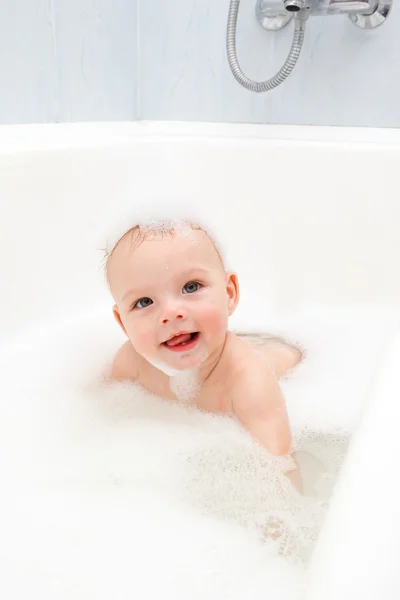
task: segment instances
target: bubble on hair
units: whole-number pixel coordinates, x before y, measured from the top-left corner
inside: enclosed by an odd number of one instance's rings
[[[168,235],[177,233],[194,239],[194,231],[201,230],[210,238],[225,268],[227,259],[220,240],[208,223],[203,220],[187,199],[179,203],[174,199],[167,203],[164,199],[160,204],[150,200],[149,204],[126,208],[113,223],[107,223],[106,232],[102,237],[101,247],[105,248],[102,264],[106,267],[109,259],[117,245],[125,235],[137,228],[139,232],[139,236],[136,240],[140,243],[150,235]]]
[[[161,236],[178,234],[191,240],[196,241],[194,231],[201,229],[203,229],[195,223],[178,219],[162,219],[154,218],[149,221],[142,223],[138,223],[137,226],[140,232],[145,239],[151,236]]]

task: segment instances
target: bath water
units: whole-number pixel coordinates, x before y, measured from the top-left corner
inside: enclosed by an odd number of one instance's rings
[[[2,475],[0,560],[2,565],[1,595],[10,600],[40,595],[42,599],[150,599],[174,596],[175,600],[212,598],[237,600],[245,598],[283,600],[301,598],[304,573],[329,504],[329,498],[346,451],[350,433],[356,425],[374,365],[391,330],[399,320],[396,313],[340,310],[308,311],[289,318],[266,317],[249,307],[247,320],[232,322],[232,328],[268,331],[301,345],[305,352],[303,362],[281,383],[287,402],[297,451],[309,453],[324,463],[325,471],[312,495],[299,497],[284,477],[285,459],[274,459],[253,442],[232,418],[201,413],[189,406],[182,406],[154,397],[135,384],[105,383],[103,377],[122,338],[109,313],[102,309],[22,334],[0,352],[0,458]]]

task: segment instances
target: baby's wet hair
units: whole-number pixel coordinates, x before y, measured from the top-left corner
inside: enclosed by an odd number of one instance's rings
[[[154,219],[142,224],[137,224],[129,228],[117,241],[109,250],[106,246],[104,250],[104,255],[102,261],[102,267],[104,265],[106,282],[109,284],[108,270],[110,261],[118,245],[125,239],[130,238],[132,252],[144,242],[153,236],[160,237],[174,236],[178,234],[190,236],[191,232],[196,231],[203,231],[209,238],[212,242],[223,266],[224,262],[219,248],[214,238],[207,229],[198,223],[189,221],[167,220],[158,220]]]

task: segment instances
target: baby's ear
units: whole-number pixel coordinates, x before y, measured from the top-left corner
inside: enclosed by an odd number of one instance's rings
[[[231,272],[226,272],[226,286],[228,298],[228,315],[231,316],[235,310],[238,304],[240,295],[239,290],[239,286],[238,279],[236,274]]]
[[[121,328],[125,335],[128,335],[124,325],[122,321],[120,313],[118,308],[116,304],[115,303],[112,309],[114,317],[118,324]]]

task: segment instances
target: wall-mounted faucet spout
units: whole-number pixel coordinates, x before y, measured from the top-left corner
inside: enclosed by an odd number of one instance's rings
[[[305,0],[284,0],[284,6],[286,10],[286,11],[296,13],[294,12],[298,12],[302,9],[305,8]]]

